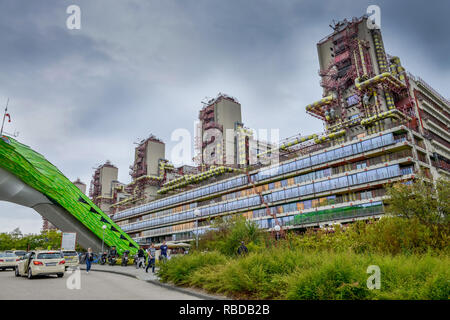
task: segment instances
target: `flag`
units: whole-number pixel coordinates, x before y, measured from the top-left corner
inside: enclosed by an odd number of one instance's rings
[[[11,122],[11,118],[9,113],[7,113],[6,112],[5,117],[8,117],[8,122]]]

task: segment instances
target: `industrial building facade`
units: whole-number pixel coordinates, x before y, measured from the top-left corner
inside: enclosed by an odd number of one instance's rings
[[[248,157],[241,162],[239,157],[252,153],[248,148],[242,153],[232,153],[234,165],[211,166],[204,169],[200,166],[189,174],[178,173],[168,180],[163,169],[158,176],[164,181],[155,185],[158,193],[152,200],[114,210],[113,219],[126,232],[141,243],[190,240],[210,229],[211,220],[220,216],[242,215],[258,224],[261,229],[272,230],[278,224],[283,230],[325,226],[335,223],[346,223],[362,219],[377,218],[384,214],[385,185],[397,182],[409,183],[419,174],[432,179],[450,176],[450,137],[449,133],[450,103],[422,80],[406,72],[398,57],[386,55],[380,29],[369,29],[366,16],[334,23],[333,33],[317,43],[323,98],[306,106],[307,113],[324,121],[326,131],[318,134],[291,137],[264,152],[257,152],[257,158],[277,151],[280,164],[248,168]],[[225,96],[215,100],[203,108],[200,115],[202,133],[214,128],[223,129],[240,123],[240,104],[234,99]],[[209,138],[200,141],[201,150],[207,149],[210,157],[216,155],[222,143],[229,149],[234,147],[226,136],[221,142]],[[227,120],[219,124],[220,114],[228,114]],[[198,155],[203,162],[205,153]],[[177,170],[169,166],[169,171]]]

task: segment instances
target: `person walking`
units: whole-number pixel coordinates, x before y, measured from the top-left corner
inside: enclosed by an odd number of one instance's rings
[[[88,250],[85,255],[86,269],[86,270],[88,274],[91,268],[91,264],[94,258],[93,253],[91,248],[88,248]]]
[[[244,243],[244,241],[241,241],[241,245],[239,247],[237,251],[238,255],[244,255],[248,253],[248,250]]]
[[[152,242],[150,248],[147,249],[148,259],[148,263],[146,269],[146,273],[148,273],[148,270],[151,265],[152,268],[152,273],[155,273],[155,265],[156,259],[155,261],[156,255],[156,250],[153,243]]]
[[[160,257],[163,260],[167,260],[167,254],[168,246],[166,245],[166,241],[163,241],[163,243],[160,247],[161,252]]]
[[[138,256],[138,261],[137,268],[144,267],[145,267],[145,253],[142,247],[143,246],[140,246],[137,254]]]

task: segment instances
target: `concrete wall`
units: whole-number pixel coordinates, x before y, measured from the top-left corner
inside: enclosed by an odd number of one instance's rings
[[[153,175],[158,176],[159,174],[159,159],[164,159],[165,157],[165,144],[149,140],[150,141],[148,141],[146,158],[147,172],[148,175]]]
[[[101,196],[104,197],[111,197],[112,195],[112,182],[118,179],[118,168],[115,167],[105,166],[100,169]]]
[[[73,182],[74,185],[82,192],[84,193],[82,194],[86,194],[86,184],[83,183],[78,181]]]
[[[219,124],[223,126],[223,133],[225,152],[224,156],[224,161],[230,164],[236,163],[235,158],[235,143],[234,134],[231,134],[229,130],[227,135],[227,129],[234,131],[236,122],[242,122],[241,105],[235,102],[225,99],[220,99],[217,103],[215,109],[215,121]]]

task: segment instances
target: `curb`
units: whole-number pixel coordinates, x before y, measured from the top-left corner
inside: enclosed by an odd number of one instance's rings
[[[179,292],[193,296],[199,298],[206,300],[221,300],[221,299],[201,293],[195,292],[169,284],[163,283],[159,281],[155,280],[146,280],[138,278],[138,276],[132,275],[131,274],[119,271],[107,270],[91,269],[90,271],[102,272],[122,275],[125,276],[142,281],[156,285],[170,290]],[[80,267],[81,270],[86,270],[86,268],[84,267]]]

